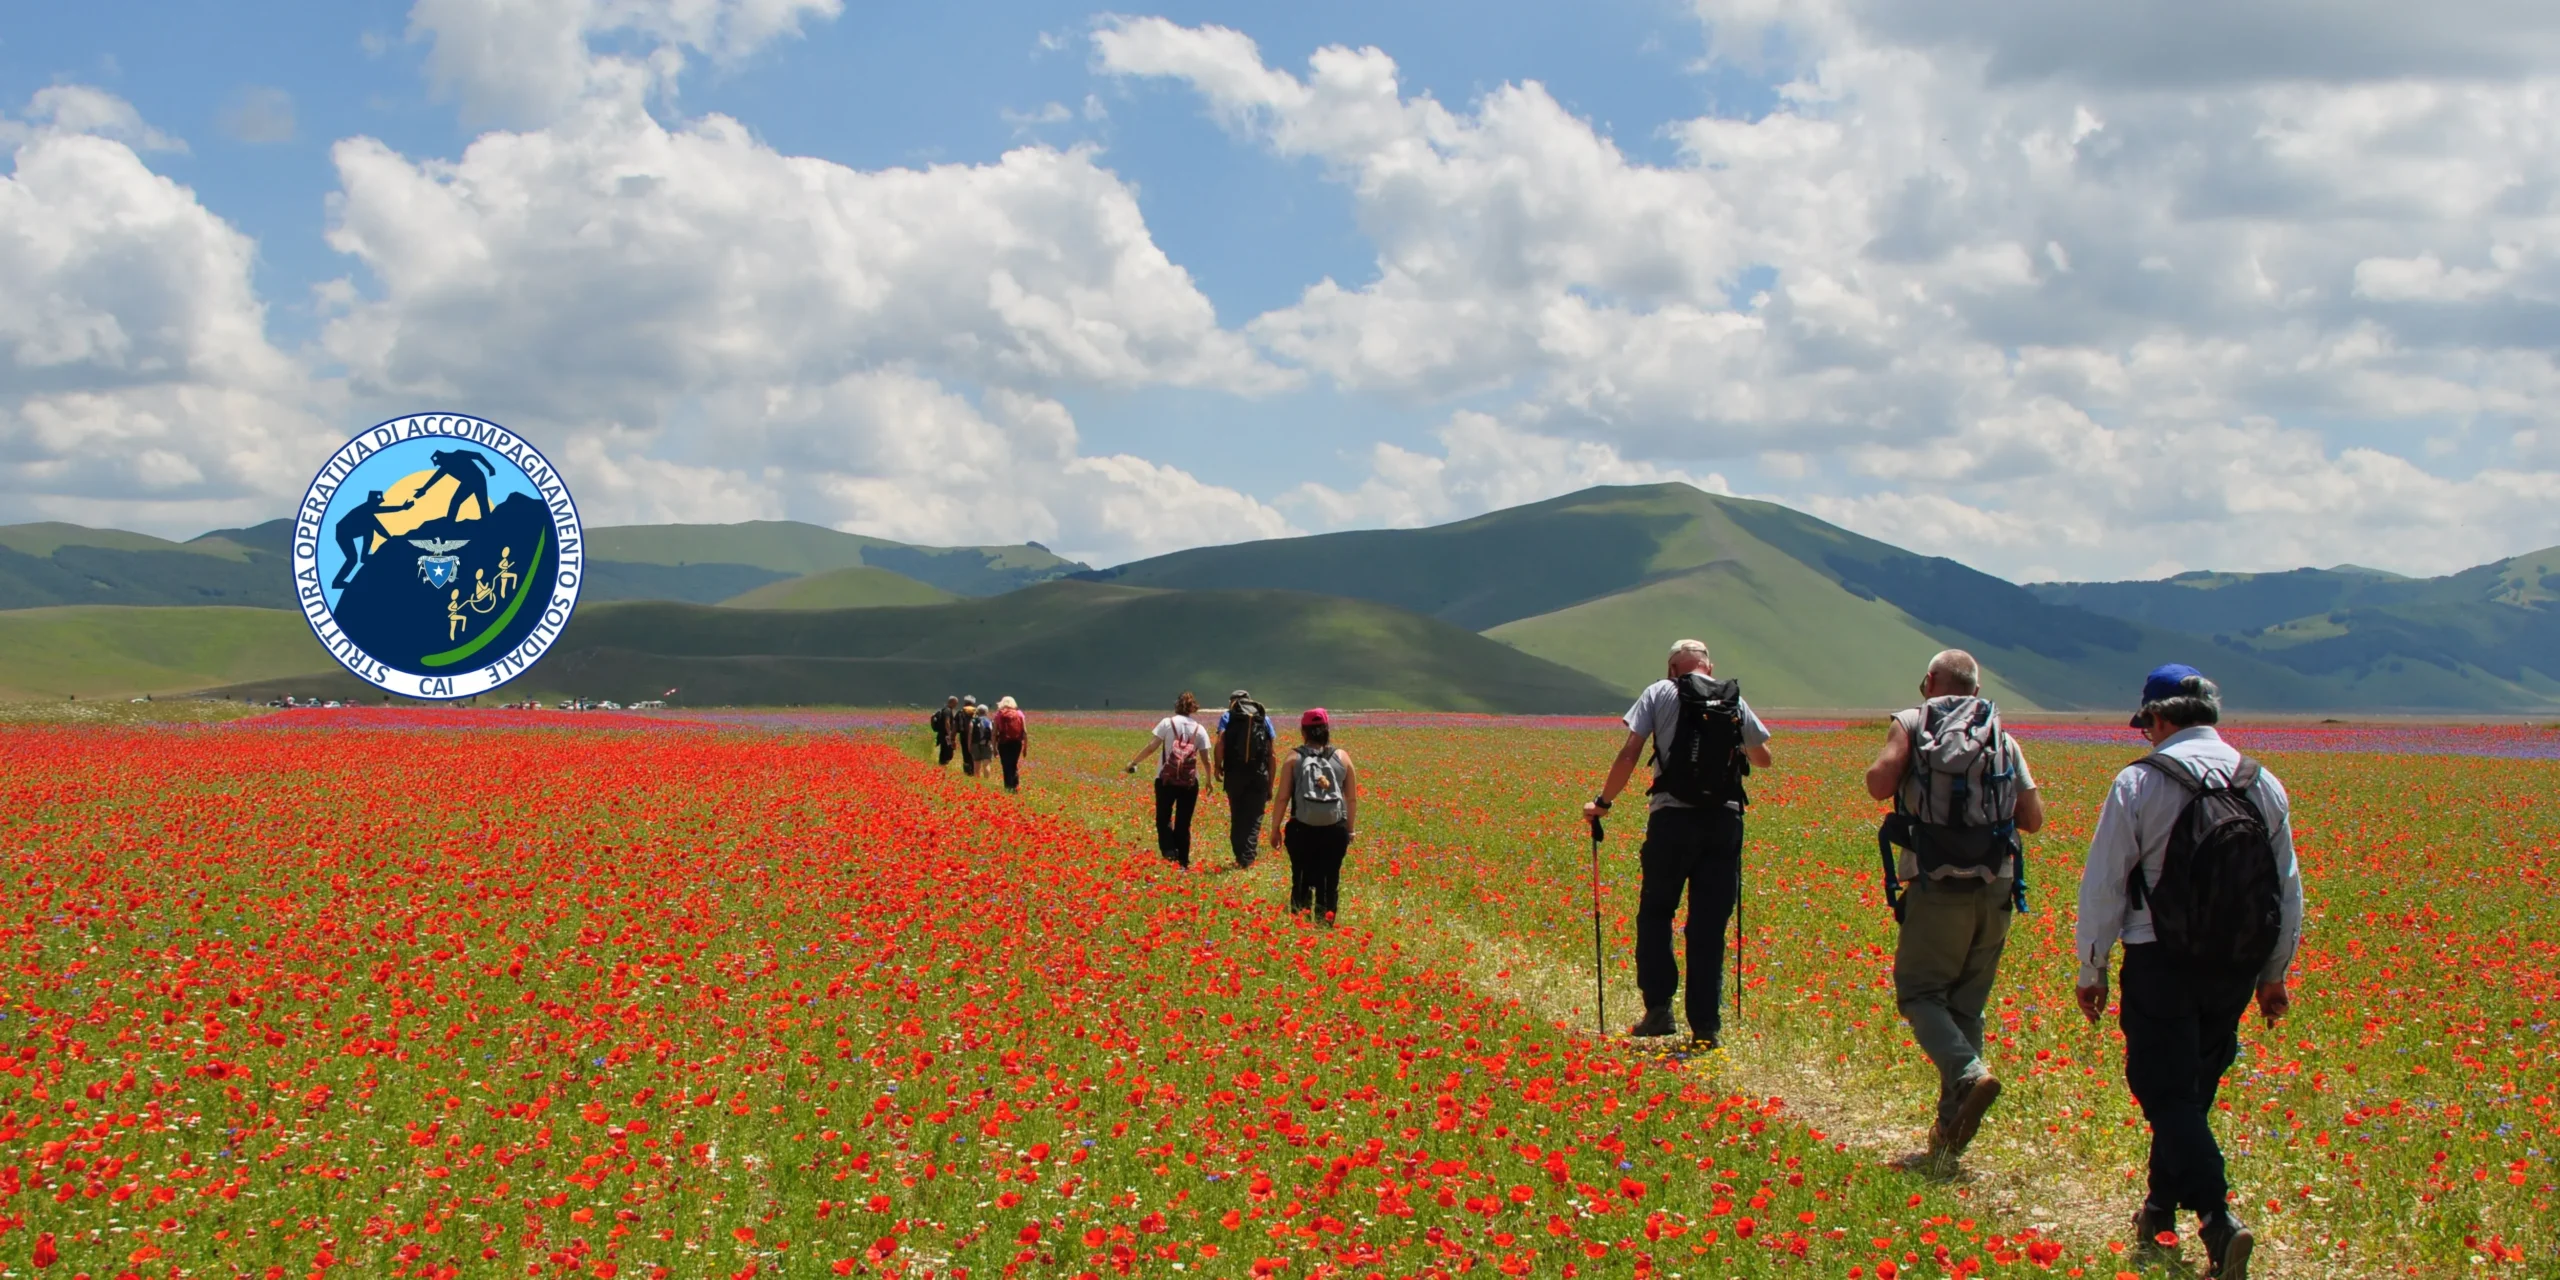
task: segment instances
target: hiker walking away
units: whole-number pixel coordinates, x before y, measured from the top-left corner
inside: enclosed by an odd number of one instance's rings
[[[1222,712],[1217,723],[1218,771],[1226,791],[1230,812],[1231,850],[1238,870],[1248,869],[1256,859],[1265,808],[1272,801],[1272,769],[1276,735],[1266,710],[1244,688],[1232,691],[1227,711]]]
[[[947,695],[945,704],[934,712],[929,721],[935,740],[941,766],[948,767],[953,759],[958,735],[957,731],[961,713],[960,698],[956,695]]]
[[[953,728],[955,743],[964,775],[974,777],[978,773],[979,758],[976,754],[972,740],[972,730],[979,711],[973,695],[964,695]]]
[[[974,709],[974,714],[968,726],[969,750],[975,762],[975,774],[982,782],[994,775],[995,735],[991,707],[980,705]]]
[[[1962,1155],[2003,1086],[1982,1061],[1984,1012],[2015,910],[2023,909],[2023,845],[2018,836],[2043,827],[2043,805],[2021,747],[2002,729],[1996,707],[1980,694],[1981,667],[1969,653],[1950,649],[1931,658],[1920,687],[1922,703],[1892,717],[1884,745],[1864,777],[1871,797],[1895,802],[1879,838],[1887,896],[1901,931],[1892,969],[1898,1003],[1918,1045],[1937,1067],[1940,1087],[1925,1159],[1934,1164]]]
[[[1191,822],[1202,786],[1215,784],[1215,753],[1208,731],[1193,718],[1198,710],[1197,698],[1188,690],[1178,697],[1173,714],[1156,723],[1147,744],[1131,759],[1125,771],[1132,773],[1151,751],[1159,757],[1154,785],[1156,832],[1159,855],[1187,869],[1190,864]]]
[[[1684,942],[1689,977],[1685,1005],[1693,1041],[1712,1049],[1720,1037],[1724,930],[1738,899],[1747,792],[1742,781],[1752,767],[1770,765],[1769,733],[1741,697],[1738,680],[1717,680],[1704,642],[1683,638],[1670,650],[1666,678],[1646,688],[1623,718],[1628,734],[1597,797],[1582,807],[1585,820],[1603,817],[1626,786],[1650,738],[1655,748],[1636,923],[1636,977],[1647,1011],[1628,1034],[1645,1038],[1675,1034],[1670,1000],[1681,990],[1680,971],[1670,948],[1670,927],[1685,890],[1689,903]]]
[[[1329,715],[1322,707],[1304,711],[1300,721],[1302,743],[1284,761],[1272,800],[1270,839],[1273,847],[1285,849],[1291,866],[1290,912],[1296,916],[1308,915],[1330,928],[1338,913],[1340,870],[1354,836],[1358,805],[1358,779],[1349,755],[1331,746]]]
[[[2252,997],[2270,1027],[2290,1009],[2287,975],[2299,937],[2304,905],[2286,794],[2277,778],[2222,740],[2216,729],[2221,708],[2218,688],[2193,667],[2171,663],[2148,675],[2132,726],[2143,731],[2155,750],[2117,774],[2098,817],[2079,891],[2077,999],[2093,1025],[2106,1007],[2108,953],[2122,939],[2120,1020],[2125,1044],[2127,1081],[2152,1130],[2147,1197],[2132,1220],[2139,1248],[2174,1247],[2178,1210],[2195,1212],[2213,1278],[2244,1280],[2254,1243],[2252,1230],[2231,1212],[2225,1160],[2210,1127],[2220,1080],[2238,1056],[2238,1026]]]
[[[1000,696],[994,720],[993,733],[995,746],[1000,758],[1004,788],[1009,792],[1018,791],[1020,762],[1027,753],[1028,735],[1027,722],[1015,699],[1011,695]]]

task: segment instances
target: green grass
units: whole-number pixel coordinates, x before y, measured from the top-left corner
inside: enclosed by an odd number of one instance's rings
[[[337,669],[299,614],[277,610],[233,607],[156,608],[112,606],[73,606],[0,612],[0,694],[39,699],[121,697],[189,692],[210,687]]]
[[[884,569],[856,566],[810,574],[758,587],[721,602],[731,608],[809,610],[937,604],[954,600],[954,594]]]

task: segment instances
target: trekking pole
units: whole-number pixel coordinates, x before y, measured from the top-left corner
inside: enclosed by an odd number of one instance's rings
[[[1741,1019],[1743,1007],[1743,944],[1746,937],[1743,910],[1743,879],[1740,864],[1737,859],[1735,898],[1735,919],[1736,931],[1735,954],[1735,973],[1733,997],[1735,1019],[1738,1024]]]
[[[1592,844],[1591,849],[1592,916],[1595,960],[1595,1017],[1597,1034],[1606,1037],[1604,957],[1599,884],[1599,853],[1604,834],[1601,818],[1594,816],[1589,819]]]

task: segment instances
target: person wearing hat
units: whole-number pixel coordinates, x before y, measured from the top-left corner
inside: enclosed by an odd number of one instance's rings
[[[1357,778],[1350,756],[1331,745],[1329,715],[1322,707],[1305,711],[1300,719],[1302,743],[1283,763],[1273,795],[1269,837],[1273,847],[1286,850],[1291,868],[1290,910],[1294,916],[1312,913],[1321,924],[1333,925],[1338,911],[1340,870],[1355,833],[1358,804]]]
[[[2194,1211],[2215,1280],[2245,1280],[2254,1242],[2250,1228],[2231,1212],[2225,1160],[2210,1126],[2220,1080],[2238,1056],[2238,1027],[2252,998],[2271,1027],[2290,1007],[2287,978],[2303,919],[2302,888],[2290,830],[2289,799],[2280,782],[2219,737],[2219,688],[2190,665],[2161,665],[2147,677],[2131,727],[2143,731],[2155,753],[2118,773],[2098,817],[2079,891],[2077,1000],[2083,1015],[2096,1024],[2107,1002],[2107,961],[2117,942],[2123,942],[2119,1015],[2125,1042],[2127,1082],[2152,1129],[2147,1197],[2133,1218],[2134,1244],[2143,1250],[2174,1246],[2178,1210]],[[2163,885],[2173,840],[2201,850],[2195,815],[2209,804],[2243,819],[2234,837],[2249,843],[2217,846],[2217,861],[2189,858],[2189,875],[2238,876],[2245,858],[2271,859],[2269,895],[2277,917],[2270,955],[2252,971],[2205,967],[2179,957],[2155,927],[2149,900],[2196,902],[2194,884]],[[2246,830],[2247,819],[2259,823],[2264,834]]]
[[[1258,851],[1265,808],[1271,799],[1272,769],[1276,735],[1267,711],[1242,687],[1231,692],[1227,710],[1220,714],[1216,727],[1219,758],[1218,771],[1228,794],[1231,850],[1237,870],[1250,869]]]

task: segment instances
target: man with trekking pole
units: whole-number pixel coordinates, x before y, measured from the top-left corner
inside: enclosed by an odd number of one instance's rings
[[[1921,705],[1893,716],[1884,745],[1864,777],[1871,797],[1895,802],[1878,835],[1885,895],[1900,931],[1892,972],[1899,1008],[1940,1077],[1935,1113],[1923,1162],[1941,1172],[1970,1145],[2002,1085],[1983,1062],[1983,1017],[2014,912],[2024,908],[2024,848],[2019,836],[2042,828],[2044,808],[2022,750],[2002,729],[1996,707],[1980,694],[1981,671],[1974,657],[1961,650],[1945,650],[1931,659],[1920,687]]]
[[[2219,689],[2193,667],[2170,663],[2149,674],[2131,725],[2145,734],[2154,751],[2116,775],[2097,821],[2079,891],[2077,1000],[2092,1025],[2106,1009],[2108,954],[2122,940],[2120,1020],[2125,1042],[2127,1082],[2152,1130],[2147,1197],[2133,1217],[2134,1244],[2148,1254],[2175,1250],[2178,1210],[2194,1211],[2212,1278],[2245,1280],[2254,1244],[2253,1232],[2231,1210],[2226,1164],[2210,1127],[2220,1080],[2238,1056],[2238,1026],[2252,998],[2270,1027],[2290,1009],[2287,976],[2304,918],[2301,881],[2290,829],[2289,800],[2279,781],[2218,736]]]
[[[1670,946],[1671,923],[1685,893],[1690,904],[1684,933],[1688,976],[1685,1009],[1693,1043],[1713,1049],[1720,1038],[1724,926],[1737,910],[1747,794],[1742,781],[1752,767],[1770,765],[1769,733],[1741,697],[1739,681],[1717,679],[1704,642],[1684,638],[1670,649],[1666,678],[1646,688],[1622,719],[1628,732],[1598,795],[1581,810],[1598,844],[1600,819],[1610,810],[1652,741],[1655,775],[1649,794],[1636,927],[1636,977],[1646,1012],[1628,1033],[1639,1038],[1675,1035],[1671,999],[1681,992],[1681,971]]]

